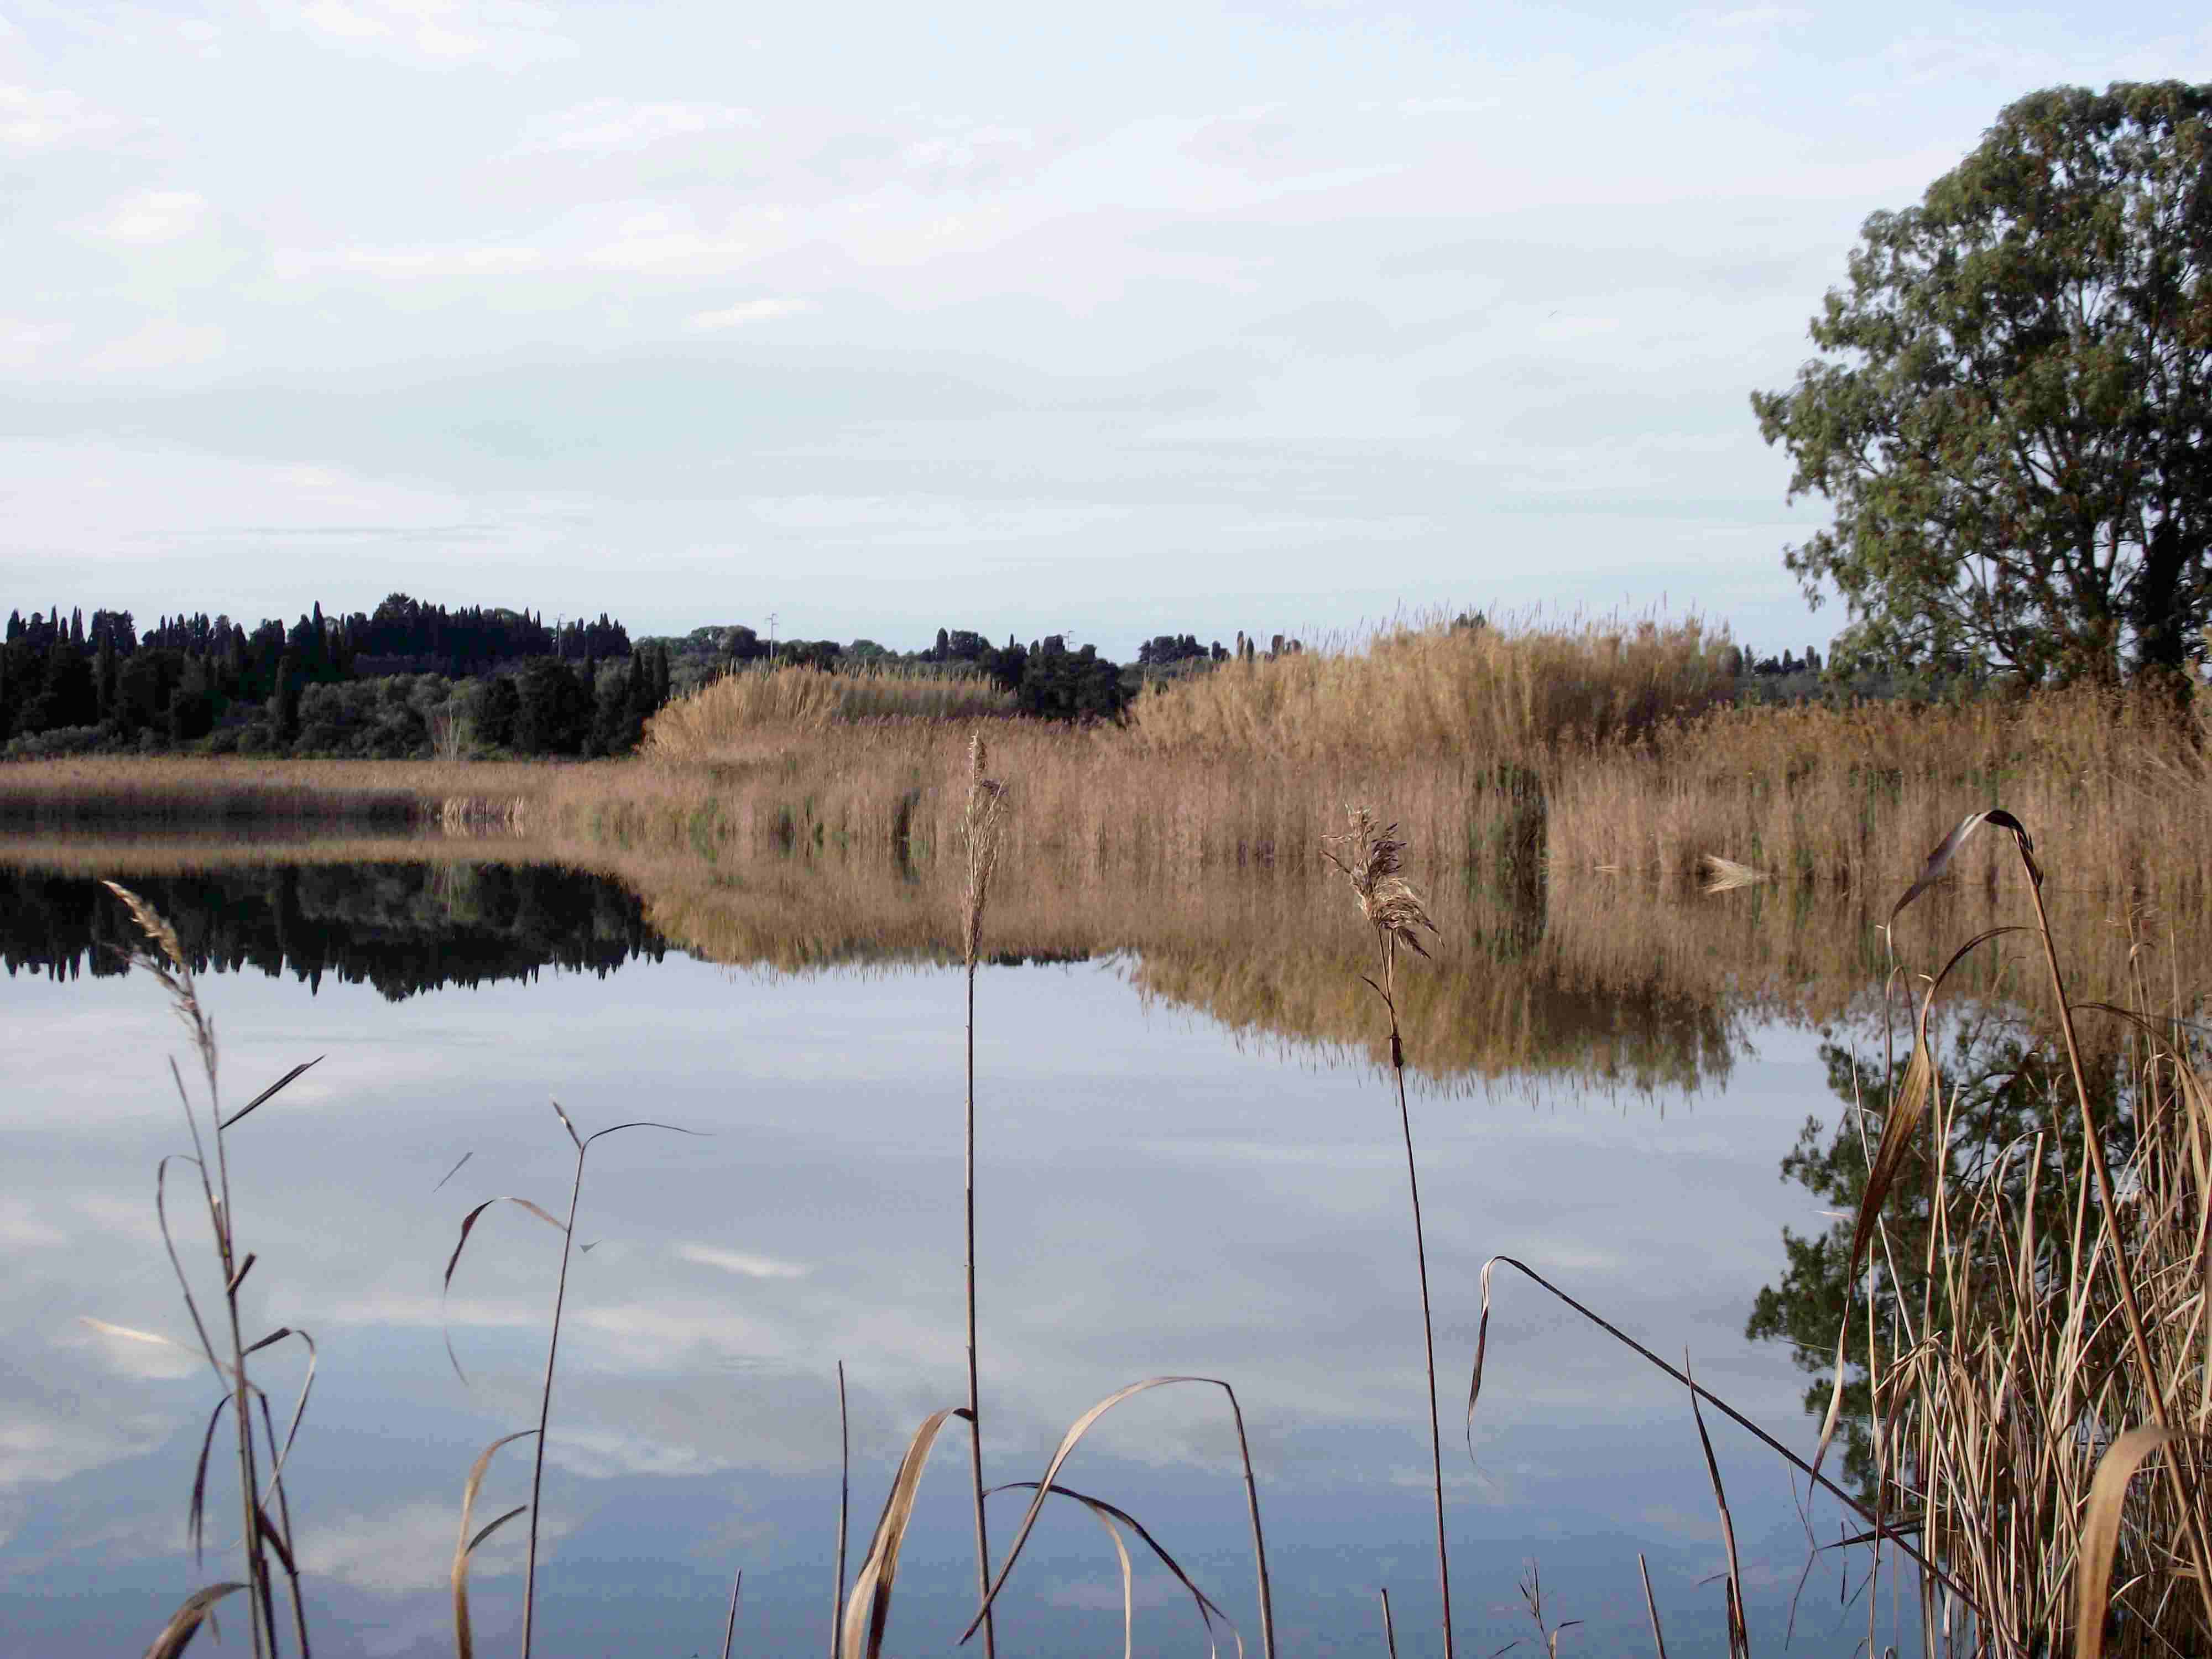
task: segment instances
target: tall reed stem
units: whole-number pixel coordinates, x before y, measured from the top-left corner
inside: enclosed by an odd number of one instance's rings
[[[1395,934],[1379,929],[1384,970],[1384,999],[1390,1015],[1391,1058],[1405,1144],[1423,1324],[1431,1438],[1436,1539],[1445,1659],[1452,1659],[1455,1649],[1443,1486],[1441,1472],[1441,1441],[1431,1295],[1425,1256],[1425,1233],[1404,1072],[1402,1045],[1395,996]]]
[[[962,932],[965,981],[965,1099],[963,1152],[965,1333],[973,1506],[979,1594],[986,1659],[995,1659],[995,1630],[991,1605],[991,1577],[981,1446],[976,1306],[975,1148],[976,1145],[975,1032],[975,981],[991,877],[995,865],[1005,800],[1004,787],[984,773],[988,752],[980,731],[970,738],[966,799],[961,825],[966,855],[966,879]]]
[[[538,1564],[544,1461],[568,1272],[573,1251],[574,1225],[580,1201],[586,1157],[585,1145],[579,1144],[571,1200],[562,1236],[563,1244],[544,1381],[541,1389],[540,1413],[534,1443],[521,1640],[521,1659],[530,1659],[533,1635],[535,1577]]]
[[[988,1599],[990,1590],[989,1556],[981,1435],[976,1310],[975,1158],[975,954],[971,948],[966,963],[966,1102],[964,1145],[965,1320],[968,1406],[970,1427],[972,1486],[979,1599]],[[993,1659],[995,1653],[994,1619],[987,1607],[982,1631],[986,1659]]]

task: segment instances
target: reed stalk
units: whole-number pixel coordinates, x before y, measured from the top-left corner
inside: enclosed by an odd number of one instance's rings
[[[1432,1316],[1417,1165],[1405,1079],[1405,1063],[1395,978],[1395,955],[1401,945],[1426,958],[1428,953],[1419,939],[1419,930],[1437,931],[1418,894],[1401,874],[1404,842],[1397,837],[1395,823],[1380,829],[1367,808],[1347,808],[1348,832],[1325,840],[1324,854],[1350,883],[1363,915],[1376,932],[1382,981],[1367,980],[1383,1002],[1389,1015],[1390,1061],[1400,1109],[1407,1170],[1424,1334],[1443,1635],[1445,1659],[1452,1659],[1455,1650]]]
[[[976,975],[990,884],[998,855],[1006,794],[1003,784],[986,775],[988,750],[980,731],[969,744],[966,804],[962,822],[966,870],[963,919],[963,953],[965,973],[965,1100],[963,1150],[965,1338],[973,1511],[978,1585],[986,1659],[995,1659],[995,1627],[990,1606],[991,1575],[981,1442],[976,1304],[975,1157],[976,1136],[975,1036]]]
[[[224,1113],[221,1096],[219,1052],[213,1022],[198,999],[191,965],[173,927],[138,895],[112,881],[105,882],[145,937],[146,946],[131,953],[131,963],[157,979],[189,1035],[203,1074],[210,1127],[204,1137],[180,1069],[171,1060],[170,1070],[185,1116],[222,1285],[228,1359],[219,1358],[170,1232],[164,1195],[167,1158],[157,1173],[156,1205],[160,1229],[204,1358],[225,1392],[224,1402],[210,1418],[193,1486],[191,1527],[196,1540],[201,1534],[209,1449],[223,1408],[233,1417],[240,1511],[240,1547],[246,1578],[251,1639],[257,1659],[279,1653],[271,1555],[286,1577],[295,1639],[301,1659],[308,1659],[310,1646],[282,1467],[305,1409],[314,1372],[314,1344],[305,1332],[285,1327],[248,1344],[245,1337],[240,1290],[258,1258],[238,1249],[227,1132],[317,1063],[300,1064],[235,1112]],[[251,1380],[249,1356],[294,1336],[308,1347],[308,1370],[286,1437],[279,1443],[263,1390]],[[213,1603],[204,1592],[188,1601],[172,1622],[179,1650]],[[268,1490],[263,1491],[253,1425],[256,1403],[261,1410],[270,1462]]]

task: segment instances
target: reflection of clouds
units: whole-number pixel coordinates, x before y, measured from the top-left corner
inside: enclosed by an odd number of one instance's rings
[[[78,1415],[74,1400],[64,1395],[45,1401],[0,1401],[0,1489],[59,1484],[82,1474],[152,1450],[167,1433],[171,1423],[165,1415],[142,1412]]]
[[[190,1376],[201,1370],[203,1358],[162,1334],[109,1322],[89,1316],[80,1316],[77,1323],[89,1336],[84,1342],[64,1339],[61,1346],[91,1347],[111,1370],[121,1375],[150,1380],[176,1380]]]
[[[441,1588],[448,1584],[459,1523],[458,1487],[453,1499],[416,1499],[381,1511],[317,1515],[311,1528],[303,1528],[302,1566],[307,1571],[368,1590],[388,1594]],[[520,1516],[481,1546],[470,1559],[471,1583],[520,1571],[526,1516]],[[549,1511],[539,1528],[541,1559],[550,1541],[567,1535],[574,1524]],[[505,1510],[480,1500],[474,1523],[480,1528]]]
[[[0,1196],[0,1249],[13,1250],[50,1248],[67,1243],[67,1234],[41,1219],[28,1204],[19,1198]]]
[[[783,1279],[805,1277],[811,1269],[763,1255],[730,1250],[701,1244],[689,1243],[679,1246],[675,1253],[682,1259],[719,1268],[738,1276],[758,1279]]]
[[[296,1455],[303,1503],[339,1428],[369,1447],[386,1484],[307,1508],[301,1534],[325,1578],[380,1596],[434,1593],[450,1558],[463,1454],[428,1415],[466,1413],[470,1448],[534,1419],[559,1238],[504,1205],[472,1237],[449,1304],[437,1289],[462,1213],[498,1191],[562,1200],[574,1158],[543,1103],[556,1091],[593,1127],[618,1096],[652,1095],[652,1115],[715,1132],[711,1140],[629,1137],[593,1152],[578,1237],[607,1243],[574,1260],[548,1461],[611,1504],[643,1492],[817,1486],[838,1467],[836,1361],[847,1361],[862,1517],[918,1422],[963,1398],[957,1041],[943,1035],[957,977],[760,979],[733,989],[712,966],[674,961],[605,983],[557,980],[383,1006],[369,988],[211,978],[234,1076],[315,1051],[334,1104],[307,1123],[262,1114],[236,1139],[243,1227],[264,1259],[247,1288],[256,1327],[303,1325],[325,1340],[324,1381]],[[1011,971],[991,978],[993,1097],[979,1170],[985,1436],[994,1478],[1034,1479],[1073,1419],[1115,1389],[1152,1374],[1218,1374],[1237,1387],[1262,1485],[1399,1508],[1393,1473],[1425,1462],[1425,1391],[1395,1113],[1382,1091],[1251,1051],[1197,1018],[1158,1018],[1110,977]],[[1730,1091],[1664,1120],[1474,1097],[1417,1107],[1444,1395],[1464,1395],[1482,1257],[1508,1249],[1662,1349],[1689,1340],[1702,1375],[1758,1417],[1794,1421],[1798,1383],[1782,1356],[1728,1372],[1747,1302],[1795,1197],[1773,1179],[1802,1107],[1778,1114],[1773,1099]],[[57,1105],[29,1130],[41,1184],[13,1183],[0,1214],[26,1272],[0,1291],[0,1346],[52,1367],[44,1392],[16,1404],[3,1467],[39,1496],[24,1533],[76,1495],[48,1488],[147,1449],[199,1408],[130,1362],[167,1351],[70,1323],[80,1311],[149,1333],[185,1329],[153,1225],[147,1167],[181,1137],[173,1106],[119,1134],[98,1092],[68,1079],[39,995],[0,1004],[0,1046],[56,1077]],[[1474,1478],[1452,1457],[1455,1501],[1514,1525],[1565,1502],[1595,1507],[1586,1426],[1679,1419],[1678,1393],[1528,1285],[1499,1283]],[[1158,1389],[1115,1408],[1085,1441],[1070,1476],[1139,1510],[1163,1483],[1235,1493],[1239,1458],[1218,1389]],[[171,1046],[165,1010],[139,985],[89,988],[107,1048],[142,1032],[149,1054]],[[470,1387],[446,1372],[440,1325],[452,1327]],[[446,1191],[430,1189],[463,1150],[477,1155]],[[915,1106],[934,1077],[943,1111]],[[517,1500],[487,1492],[485,1520]]]

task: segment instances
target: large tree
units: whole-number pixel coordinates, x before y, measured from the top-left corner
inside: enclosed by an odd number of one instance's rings
[[[2009,106],[1965,161],[1930,185],[1919,206],[1870,216],[1850,259],[1849,287],[1831,290],[1809,332],[1821,351],[1788,392],[1753,394],[1762,434],[1794,458],[1790,496],[1816,492],[1833,502],[1833,526],[1787,551],[1786,561],[1817,605],[1832,584],[1850,611],[1844,659],[1909,667],[1970,663],[2037,681],[2179,669],[2212,611],[2212,148],[2207,147],[2212,87],[2168,82],[2043,90]]]

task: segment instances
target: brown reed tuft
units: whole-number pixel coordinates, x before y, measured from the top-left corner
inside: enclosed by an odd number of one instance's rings
[[[1372,813],[1367,808],[1346,805],[1349,830],[1342,835],[1323,837],[1323,854],[1346,876],[1364,916],[1389,945],[1403,945],[1425,958],[1417,929],[1437,932],[1417,892],[1401,874],[1401,855],[1407,843],[1397,836],[1397,823],[1378,829]],[[1342,856],[1334,849],[1345,848]]]

